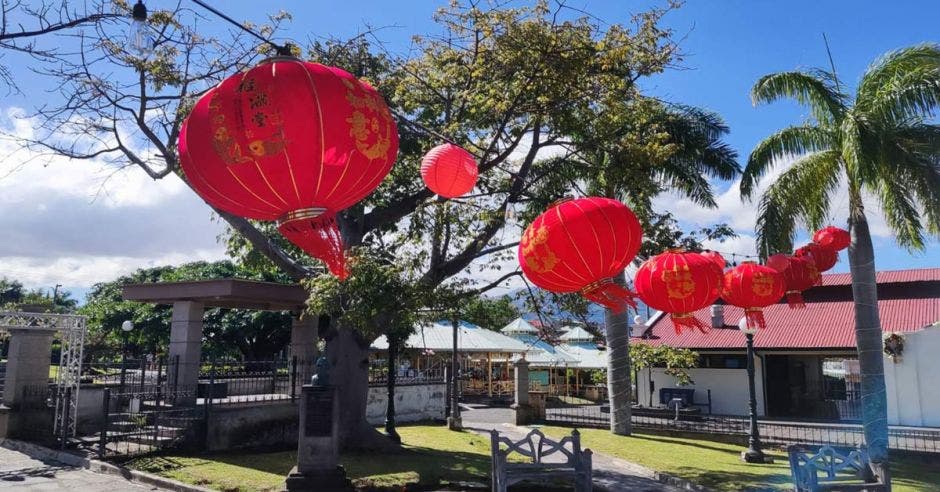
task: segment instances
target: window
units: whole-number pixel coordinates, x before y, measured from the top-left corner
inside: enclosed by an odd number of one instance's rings
[[[729,369],[745,369],[747,365],[746,355],[722,354],[707,354],[705,355],[700,355],[699,362],[699,367],[704,368]]]

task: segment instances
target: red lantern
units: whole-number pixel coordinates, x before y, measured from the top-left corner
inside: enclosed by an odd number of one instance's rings
[[[374,88],[342,70],[288,57],[274,57],[249,70],[229,77],[199,99],[181,130],[179,144],[181,166],[190,184],[205,201],[217,209],[246,218],[269,221],[277,220],[280,232],[293,243],[326,263],[332,273],[343,279],[347,276],[341,236],[335,222],[335,214],[363,199],[376,188],[391,169],[398,149],[397,128],[383,99]]]
[[[845,249],[850,245],[851,241],[850,233],[843,229],[832,226],[828,226],[814,233],[813,242],[814,242],[835,251],[839,251]]]
[[[785,285],[783,275],[772,268],[749,261],[746,261],[724,273],[721,296],[728,304],[744,308],[748,325],[763,328],[767,326],[761,309],[778,302],[785,293]]]
[[[642,235],[640,223],[630,209],[617,200],[597,196],[558,202],[536,218],[525,230],[518,249],[518,259],[525,276],[539,287],[557,293],[580,292],[585,298],[618,312],[624,310],[627,304],[635,307],[628,290],[612,281],[612,277],[623,271],[639,251]]]
[[[463,195],[471,191],[477,182],[478,170],[476,162],[472,154],[459,146],[449,143],[436,146],[422,158],[421,173],[423,181],[430,190],[441,196],[448,198],[455,198]]]
[[[634,277],[634,286],[640,298],[649,306],[662,311],[670,313],[677,334],[685,327],[696,328],[703,332],[707,332],[707,326],[693,316],[694,311],[713,304],[719,296],[722,279],[722,269],[712,260],[697,253],[674,250],[652,257],[641,266]]]
[[[815,243],[810,243],[794,251],[794,256],[799,257],[805,257],[814,262],[816,267],[819,272],[823,272],[832,268],[838,262],[838,253],[834,250]]]
[[[766,265],[778,271],[778,272],[782,272],[789,267],[789,262],[790,256],[782,253],[778,253],[773,255],[772,255],[767,258]]]
[[[805,257],[796,257],[790,256],[788,259],[788,264],[786,268],[782,270],[778,270],[783,276],[786,289],[785,293],[790,308],[801,308],[805,307],[801,292],[817,285],[821,284],[821,276],[813,261]]]
[[[723,270],[727,266],[727,262],[721,254],[717,252],[709,250],[704,250],[701,255],[713,261]]]

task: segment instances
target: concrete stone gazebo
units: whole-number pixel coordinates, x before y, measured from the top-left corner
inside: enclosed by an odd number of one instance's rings
[[[197,281],[132,284],[123,286],[123,299],[172,306],[172,315],[169,352],[168,380],[183,388],[195,388],[198,382],[203,336],[203,316],[206,308],[231,308],[274,311],[289,311],[293,313],[291,340],[291,356],[296,356],[299,367],[312,367],[317,357],[317,324],[315,318],[301,316],[304,311],[308,293],[298,284],[285,284],[229,278]],[[196,401],[196,391],[187,391],[177,397],[176,405],[194,405]]]

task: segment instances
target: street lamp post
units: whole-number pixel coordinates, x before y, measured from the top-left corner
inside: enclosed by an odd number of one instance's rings
[[[126,374],[126,366],[127,344],[128,336],[134,327],[133,322],[129,320],[125,320],[121,325],[122,335],[122,353],[120,377],[120,393],[124,393]]]
[[[452,318],[452,337],[451,380],[452,387],[451,388],[450,416],[448,419],[448,427],[452,430],[462,430],[462,424],[459,406],[459,386],[458,369],[459,367],[458,352],[459,317],[454,315]]]
[[[750,425],[748,443],[748,449],[741,453],[742,460],[748,463],[766,463],[770,461],[766,455],[762,452],[758,427],[755,382],[755,369],[753,339],[757,329],[749,324],[746,318],[742,318],[738,324],[739,330],[746,336],[747,358],[747,369],[749,396],[749,413]]]

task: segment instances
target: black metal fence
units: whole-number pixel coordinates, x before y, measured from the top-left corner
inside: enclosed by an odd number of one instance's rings
[[[771,444],[785,445],[798,443],[827,444],[842,446],[858,446],[864,442],[862,425],[849,423],[806,422],[760,419],[759,430],[762,441]],[[742,416],[704,415],[680,411],[678,419],[673,414],[643,414],[642,410],[632,415],[633,426],[638,429],[737,436],[747,436],[749,432],[749,419]],[[545,423],[553,425],[605,428],[609,427],[609,407],[600,405],[553,405],[546,409]],[[921,452],[940,453],[940,429],[897,427],[889,427],[889,445],[891,449]]]

